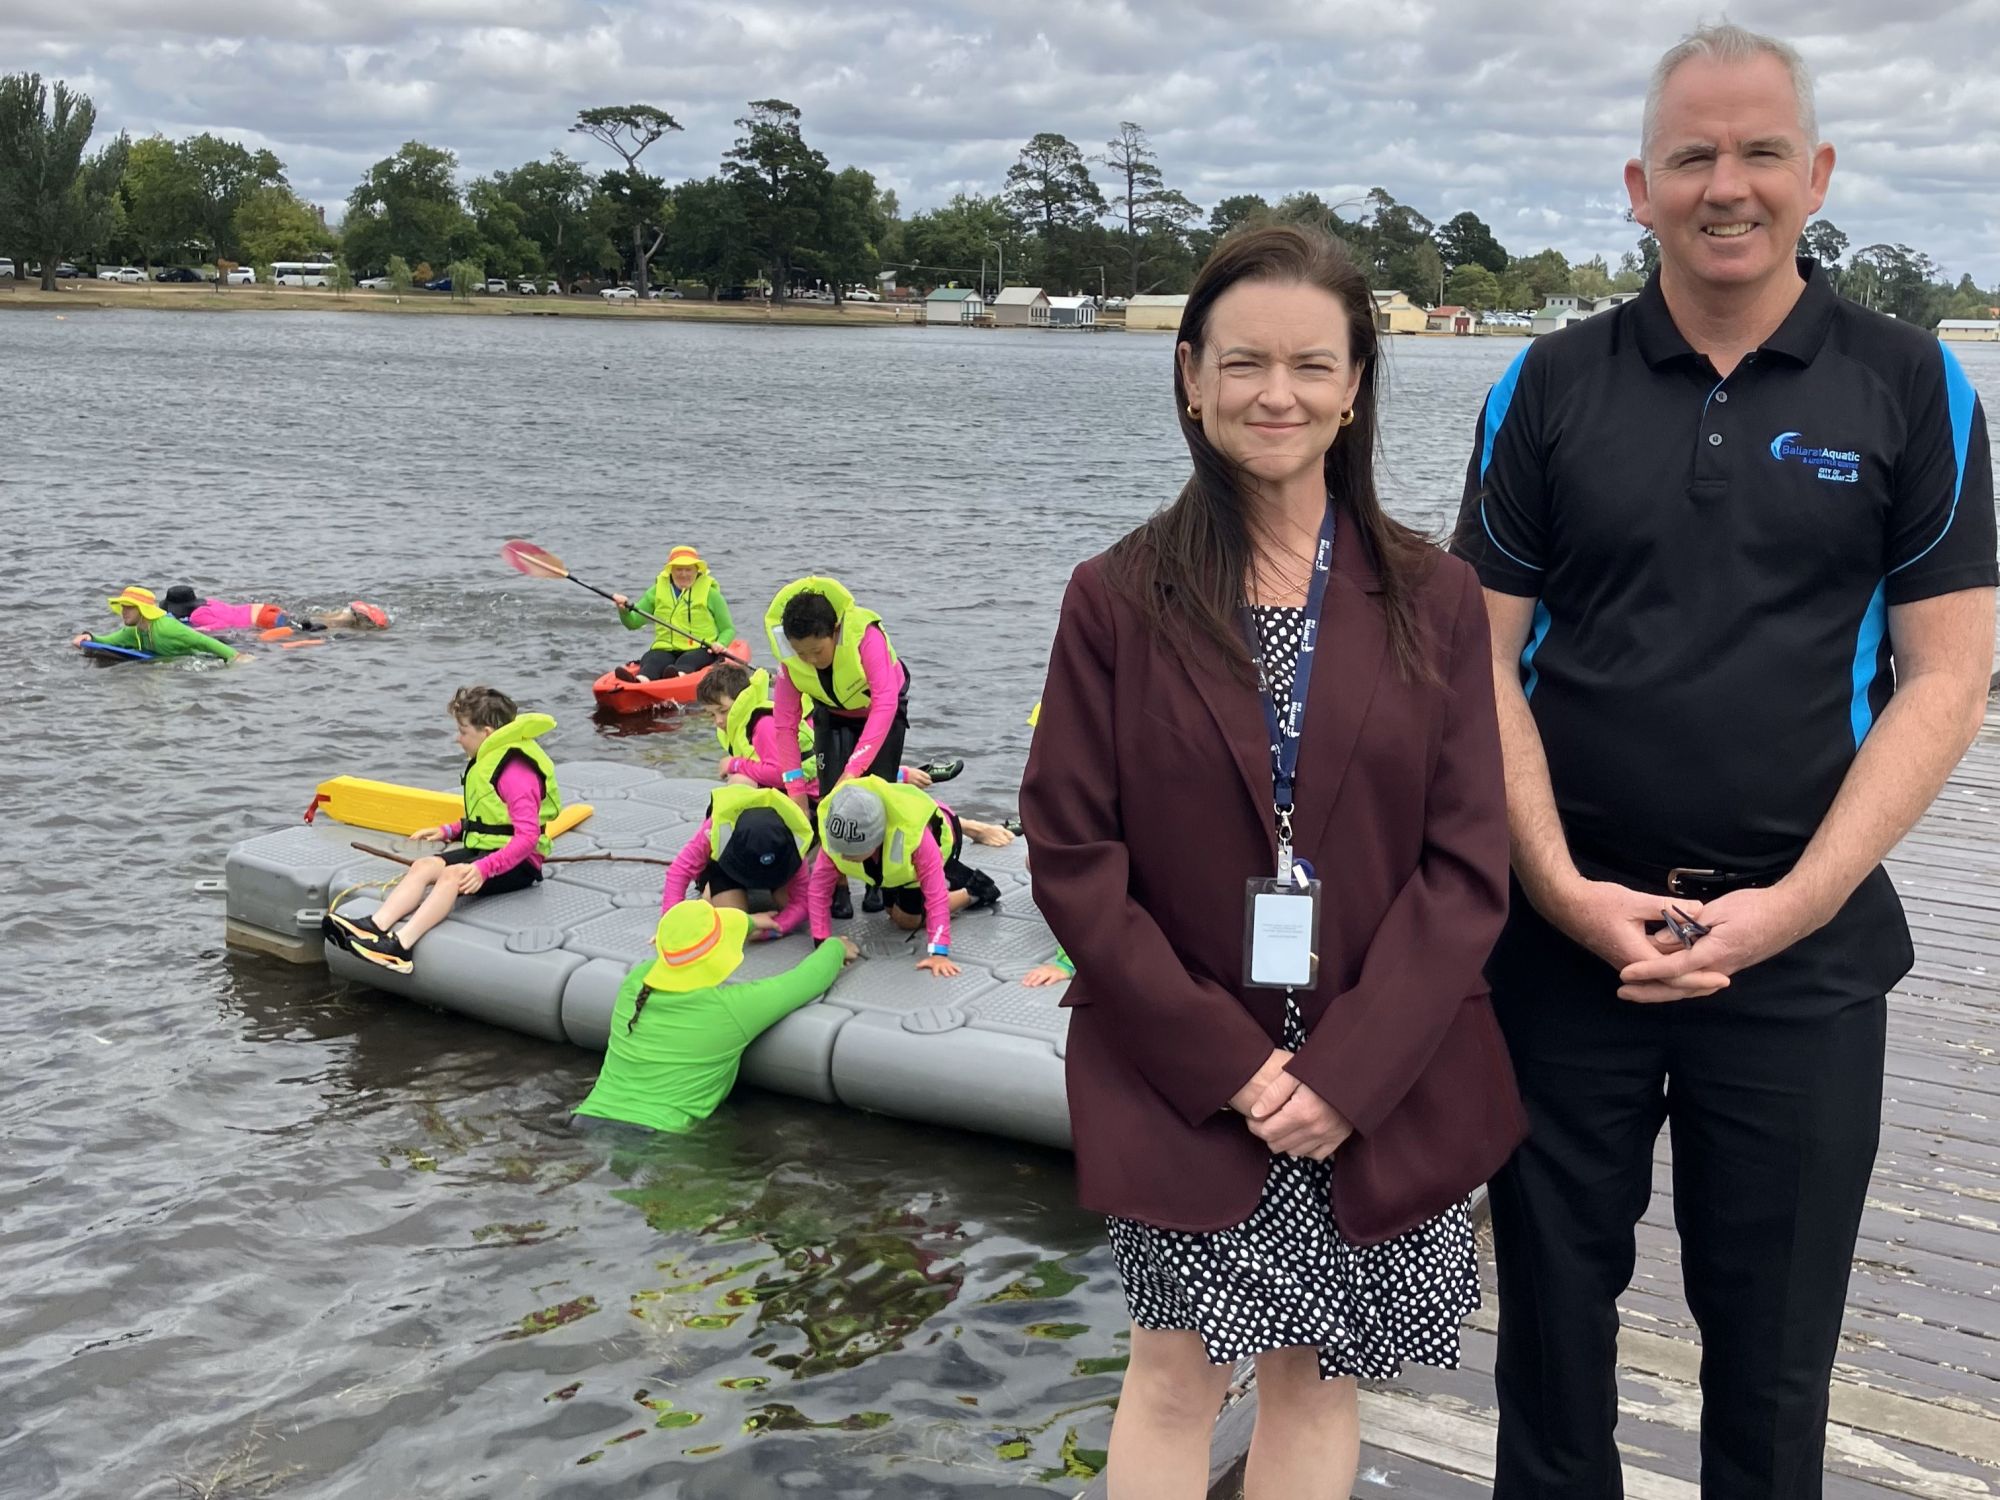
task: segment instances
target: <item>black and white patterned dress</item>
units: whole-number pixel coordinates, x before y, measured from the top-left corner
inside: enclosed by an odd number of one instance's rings
[[[1260,1202],[1242,1224],[1212,1232],[1179,1232],[1112,1215],[1107,1220],[1116,1263],[1134,1323],[1149,1329],[1194,1329],[1212,1362],[1220,1364],[1281,1347],[1316,1346],[1321,1377],[1394,1378],[1404,1360],[1449,1368],[1459,1363],[1459,1325],[1481,1300],[1474,1237],[1463,1203],[1383,1244],[1361,1248],[1339,1238],[1332,1214],[1329,1188],[1339,1152],[1328,1162],[1274,1155]],[[1279,701],[1288,696],[1303,630],[1303,612],[1293,607],[1257,606],[1252,611],[1268,674]],[[1286,997],[1284,1046],[1296,1052],[1307,1038],[1296,1000]]]

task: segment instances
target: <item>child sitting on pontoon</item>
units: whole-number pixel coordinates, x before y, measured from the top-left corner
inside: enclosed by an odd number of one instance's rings
[[[363,960],[396,973],[411,973],[413,949],[425,934],[448,916],[459,899],[504,894],[530,887],[541,879],[542,861],[552,848],[548,830],[562,809],[553,763],[537,741],[557,726],[546,714],[520,712],[511,697],[488,686],[462,688],[449,702],[458,744],[469,760],[463,775],[463,818],[456,823],[420,830],[412,837],[427,841],[459,842],[460,847],[418,859],[374,914],[352,918],[331,909],[323,921],[324,936]]]

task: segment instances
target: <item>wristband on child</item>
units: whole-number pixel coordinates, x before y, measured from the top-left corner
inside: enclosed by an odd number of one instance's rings
[[[799,782],[805,780],[805,772],[801,769],[794,769],[783,773],[782,780],[787,783]]]
[[[908,778],[908,768],[904,767],[898,767],[895,780],[897,784],[903,784],[907,782]]]
[[[949,957],[949,943],[933,943],[928,946],[928,956],[943,957]]]

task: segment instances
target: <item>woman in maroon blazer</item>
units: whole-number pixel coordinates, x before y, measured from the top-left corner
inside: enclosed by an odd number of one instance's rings
[[[1274,227],[1227,240],[1201,272],[1181,322],[1175,392],[1195,470],[1173,505],[1075,572],[1064,604],[1022,799],[1039,903],[1076,966],[1066,1069],[1082,1203],[1105,1214],[1135,1327],[1108,1467],[1112,1496],[1164,1500],[1204,1493],[1209,1432],[1235,1359],[1257,1355],[1260,1403],[1247,1480],[1249,1500],[1346,1499],[1358,1456],[1353,1376],[1389,1377],[1406,1358],[1450,1366],[1480,1287],[1465,1199],[1506,1159],[1525,1127],[1480,971],[1506,914],[1508,839],[1485,615],[1473,573],[1382,513],[1373,482],[1378,366],[1373,302],[1364,278],[1328,236]],[[1317,930],[1298,921],[1307,878],[1318,880]],[[1254,881],[1262,924],[1254,956],[1248,934]]]

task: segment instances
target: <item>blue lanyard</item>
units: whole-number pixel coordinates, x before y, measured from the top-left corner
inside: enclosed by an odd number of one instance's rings
[[[1291,817],[1297,764],[1321,614],[1330,571],[1335,532],[1335,515],[1330,502],[1318,540],[1303,616],[1301,641],[1288,699],[1281,715],[1251,615],[1245,610],[1245,625],[1259,680],[1259,694],[1270,735],[1275,809],[1277,816],[1280,878],[1289,878],[1291,863]]]

